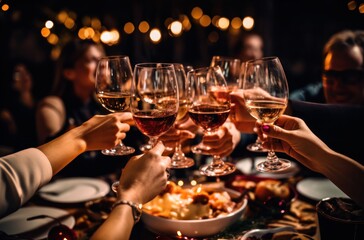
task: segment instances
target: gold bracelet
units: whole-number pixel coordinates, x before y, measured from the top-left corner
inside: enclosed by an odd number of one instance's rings
[[[139,221],[142,214],[142,204],[137,204],[133,202],[125,200],[118,200],[113,204],[112,209],[113,209],[119,205],[127,205],[131,207],[132,208],[132,212],[134,221],[134,224],[138,222]]]

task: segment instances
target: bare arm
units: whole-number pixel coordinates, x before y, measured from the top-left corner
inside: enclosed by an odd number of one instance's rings
[[[85,151],[97,150],[114,147],[118,142],[126,136],[125,132],[129,131],[130,127],[129,124],[122,123],[132,118],[130,113],[113,113],[115,114],[103,115],[97,115],[85,122],[80,126],[72,129],[59,137],[38,147],[48,158],[53,170],[53,174],[55,174],[59,171],[76,157]]]
[[[283,115],[278,119],[273,127],[265,127],[264,133],[261,124],[257,123],[258,129],[257,127],[258,133],[263,139],[267,136],[278,139],[278,140],[273,141],[273,147],[276,151],[283,152],[291,156],[312,170],[320,173],[324,175],[355,201],[355,202],[364,208],[364,194],[360,191],[358,191],[357,184],[364,181],[364,166],[358,162],[348,157],[333,150],[329,147],[309,129],[302,119]],[[266,141],[265,147],[269,147],[269,145]]]
[[[158,194],[165,189],[167,181],[167,176],[166,169],[170,162],[170,158],[161,156],[164,150],[163,144],[160,141],[155,147],[144,155],[133,157],[127,164],[123,170],[119,181],[120,183],[117,195],[117,200],[127,200],[139,204],[143,204],[153,199]],[[91,239],[93,240],[102,239],[107,239],[112,240],[116,239],[121,240],[128,240],[134,225],[134,221],[131,207],[124,204],[116,206],[112,211],[107,219],[94,234]]]

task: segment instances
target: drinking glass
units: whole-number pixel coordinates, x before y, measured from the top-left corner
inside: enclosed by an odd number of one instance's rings
[[[187,113],[188,107],[191,97],[194,93],[193,86],[187,78],[186,76],[185,69],[184,65],[179,63],[174,63],[174,66],[177,80],[179,95],[179,107],[177,117],[174,125],[177,126],[185,121],[189,118]],[[190,167],[194,165],[194,161],[192,158],[186,157],[182,149],[181,142],[177,140],[174,152],[171,158],[171,168],[186,168]]]
[[[142,133],[150,138],[151,142],[151,147],[154,147],[159,137],[170,129],[173,125],[176,119],[179,106],[179,99],[178,86],[175,72],[174,65],[170,63],[140,63],[135,65],[134,70],[134,74],[132,86],[131,110],[136,126]]]
[[[216,66],[220,66],[222,72],[224,76],[228,86],[228,88],[231,92],[235,90],[237,88],[240,76],[241,68],[241,61],[240,59],[226,56],[222,56],[216,55],[212,57],[212,59],[210,65],[212,67]]]
[[[131,91],[131,86],[133,74],[129,58],[128,56],[121,55],[119,56],[112,56],[102,57],[98,62],[96,73],[96,83],[95,81],[96,96],[103,107],[111,112],[124,112],[129,111]],[[134,153],[135,149],[131,147],[124,145],[122,141],[118,145],[113,148],[101,150],[104,155],[125,155]]]
[[[212,67],[199,68],[188,72],[187,77],[189,80],[193,82],[195,91],[194,97],[189,106],[188,111],[189,116],[195,124],[202,128],[205,134],[212,134],[219,129],[219,127],[223,125],[229,115],[231,105],[230,96],[227,84],[220,67],[216,66]],[[234,165],[230,163],[225,163],[222,159],[220,155],[214,154],[211,163],[204,165],[200,167],[200,173],[207,176],[221,176],[229,174],[235,171],[236,169]],[[212,148],[199,144],[191,149],[194,152],[207,152]]]
[[[269,150],[263,147],[263,143],[259,137],[258,135],[255,142],[247,145],[246,148],[248,150],[252,152],[266,152]],[[240,73],[240,79],[241,81],[244,77],[245,67],[245,63],[244,61],[241,65]],[[253,164],[255,163],[254,158],[252,158]],[[242,84],[242,82],[238,83],[241,84]]]
[[[276,120],[283,114],[287,106],[289,91],[288,84],[283,67],[278,57],[273,56],[271,57],[266,57],[261,59],[251,60],[246,63],[244,76],[242,84],[243,94],[245,105],[250,115],[259,121],[264,125],[273,125]],[[267,159],[261,163],[257,165],[257,170],[263,172],[274,172],[284,170],[290,167],[291,163],[290,160],[278,158],[271,147],[268,151]]]

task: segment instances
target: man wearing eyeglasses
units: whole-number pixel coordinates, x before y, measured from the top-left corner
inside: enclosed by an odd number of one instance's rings
[[[323,65],[322,82],[318,84],[312,84],[291,93],[290,98],[294,100],[300,100],[312,102],[336,104],[357,105],[364,106],[364,31],[358,30],[359,31],[344,30],[333,35],[325,45],[323,53],[324,60]]]

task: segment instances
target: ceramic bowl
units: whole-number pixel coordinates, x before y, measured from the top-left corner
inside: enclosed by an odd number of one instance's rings
[[[171,219],[160,217],[144,212],[143,213],[141,218],[147,228],[151,231],[158,234],[163,235],[178,237],[184,236],[185,237],[204,237],[214,235],[222,231],[240,219],[244,214],[246,210],[247,206],[247,200],[245,197],[238,203],[238,207],[230,213],[226,215],[214,218],[198,220],[179,220]],[[225,188],[224,190],[228,192],[231,197],[236,197],[241,196],[239,192],[231,189]]]

